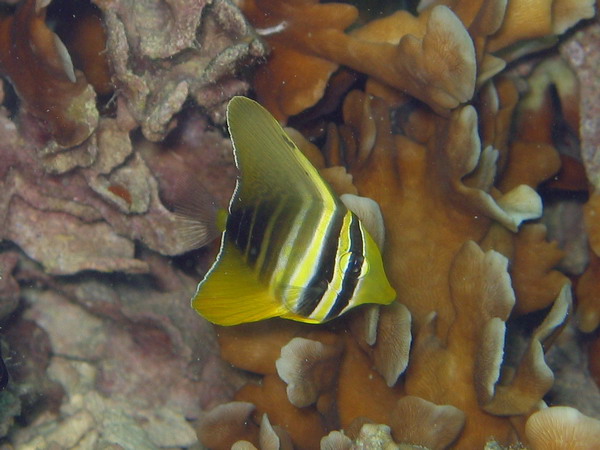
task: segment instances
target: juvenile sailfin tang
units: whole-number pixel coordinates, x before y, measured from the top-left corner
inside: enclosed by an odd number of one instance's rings
[[[395,298],[395,292],[387,280],[378,247],[356,215],[347,209],[274,118],[259,104],[244,97],[234,97],[228,105],[227,116],[236,162],[240,175],[231,203],[219,254],[213,266],[199,285],[192,304],[199,313],[216,324],[229,325],[260,320],[277,316],[309,323],[318,323],[333,319],[353,307],[365,303],[390,304]]]

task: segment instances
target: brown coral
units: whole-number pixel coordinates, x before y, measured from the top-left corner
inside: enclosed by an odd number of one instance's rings
[[[552,34],[574,19],[563,19],[564,2],[553,2],[548,26],[529,35],[503,36],[512,25],[527,22],[501,1],[422,1],[418,16],[399,11],[352,30],[345,29],[357,18],[354,6],[309,2],[248,2],[246,10],[272,48],[272,56],[256,80],[260,95],[275,83],[274,95],[264,97],[280,119],[301,111],[319,100],[332,73],[342,64],[369,75],[363,91],[354,90],[344,100],[342,120],[311,128],[326,130],[327,140],[323,153],[307,141],[300,146],[338,192],[371,196],[380,204],[386,227],[376,233],[400,301],[386,308],[365,308],[319,328],[277,320],[216,331],[225,361],[250,373],[251,381],[236,393],[237,402],[200,415],[197,431],[204,444],[216,448],[292,448],[316,448],[387,445],[479,448],[493,435],[503,446],[527,439],[542,411],[535,412],[555,377],[543,358],[570,310],[569,280],[553,269],[562,253],[548,241],[543,225],[521,223],[541,216],[541,201],[535,190],[561,163],[547,127],[556,117],[547,113],[552,85],[560,91],[565,77],[551,78],[556,66],[540,65],[526,81],[516,76],[494,76],[519,52],[517,39]],[[171,255],[187,248],[183,238],[173,231],[174,216],[166,207],[195,185],[191,180],[199,172],[207,185],[218,185],[219,203],[225,205],[234,177],[229,146],[199,113],[178,113],[187,96],[192,95],[218,123],[227,97],[248,87],[232,73],[262,58],[266,52],[259,37],[227,1],[152,0],[142,12],[134,1],[98,1],[108,30],[109,52],[117,86],[116,119],[103,117],[89,145],[68,158],[39,161],[13,130],[13,122],[4,114],[0,116],[5,142],[0,210],[4,234],[51,272],[70,275],[85,270],[147,273],[164,293],[124,282],[117,288],[98,281],[59,283],[70,299],[92,310],[92,318],[53,295],[27,290],[28,316],[47,329],[54,350],[81,359],[86,352],[121,351],[119,363],[153,387],[146,399],[184,404],[187,418],[221,401],[224,393],[184,380],[188,376],[198,380],[227,368],[205,355],[213,338],[180,301],[194,283],[154,251]],[[68,383],[100,368],[98,386],[107,395],[127,395],[143,387],[119,378],[118,365],[73,361],[53,355],[50,373],[67,391],[68,401],[49,436],[68,444],[64,431],[75,422],[82,424],[81,443],[93,438],[93,423],[99,409],[74,410],[82,394],[91,404],[131,411],[116,400]],[[1,287],[16,300],[17,280],[57,287],[49,275],[18,276],[13,254],[1,253],[10,276]],[[86,316],[83,342],[71,342],[54,311],[60,309],[72,323]],[[193,445],[193,433],[180,415],[158,418],[183,432],[169,446]],[[111,333],[95,333],[107,316],[127,326]],[[167,143],[153,144],[129,133],[141,124],[143,135],[157,141],[173,130]],[[64,171],[77,165],[88,167],[42,180],[37,175],[45,170]],[[133,429],[155,427],[154,416],[145,409],[140,422]],[[211,251],[201,252],[202,260],[184,259],[205,271]],[[66,224],[76,238],[63,241],[57,227]],[[96,248],[80,236],[102,236]],[[18,446],[32,441],[25,433],[15,438]],[[156,29],[139,23],[157,24],[167,32],[154,36]],[[564,110],[565,119],[573,126],[578,118]],[[166,374],[178,384],[158,385]],[[25,226],[33,218],[50,226]],[[171,358],[171,348],[179,348],[180,358]],[[237,377],[228,392],[244,383]],[[578,283],[592,293],[595,284]],[[534,115],[539,126],[527,127]],[[528,82],[530,93],[521,97]]]
[[[570,285],[567,278],[552,269],[562,254],[545,240],[545,229],[538,225],[522,227],[522,222],[541,216],[541,201],[533,188],[557,170],[557,153],[550,141],[538,159],[544,164],[536,164],[521,172],[514,169],[526,159],[510,138],[511,117],[520,96],[511,80],[502,79],[497,83],[484,86],[477,101],[482,111],[482,139],[479,135],[479,117],[473,106],[459,106],[442,117],[417,104],[399,110],[396,123],[390,122],[390,106],[383,101],[353,90],[343,104],[344,124],[328,128],[325,161],[345,165],[359,194],[373,198],[381,206],[387,230],[384,257],[388,274],[398,292],[398,301],[411,312],[414,335],[408,368],[397,384],[398,372],[379,367],[387,382],[377,374],[377,348],[394,348],[395,333],[373,333],[377,317],[373,310],[358,312],[351,326],[353,337],[344,336],[344,351],[337,380],[336,409],[313,406],[303,408],[303,424],[316,434],[338,423],[345,430],[353,429],[359,416],[391,425],[396,441],[403,442],[398,425],[406,418],[394,419],[392,414],[404,399],[415,398],[435,405],[449,405],[457,411],[453,418],[445,417],[448,433],[430,441],[423,434],[410,444],[466,447],[481,446],[492,435],[504,445],[516,442],[522,433],[518,420],[510,421],[505,416],[517,417],[534,409],[553,384],[553,374],[544,361],[544,350],[550,345],[570,310]],[[268,358],[251,364],[265,374],[262,387],[246,387],[239,393],[244,400],[258,402],[260,412],[271,412],[270,404],[286,401],[271,368],[274,356]],[[549,313],[519,347],[513,343],[512,332],[506,325],[512,316],[542,310],[551,306]],[[285,346],[271,340],[269,354]],[[283,424],[293,426],[287,410]],[[299,331],[287,332],[287,343]],[[284,339],[285,333],[278,332],[277,340]],[[309,445],[304,436],[300,446]],[[464,430],[460,417],[466,416]],[[222,341],[230,349],[229,338]],[[292,440],[301,433],[295,430]],[[382,308],[381,315],[390,313]]]
[[[356,19],[356,10],[350,5],[288,2],[272,3],[258,0],[244,3],[243,8],[252,22],[264,35],[273,48],[271,63],[257,74],[256,86],[260,100],[281,120],[316,103],[323,94],[326,82],[333,71],[341,64],[368,75],[379,81],[422,100],[437,110],[452,109],[472,96],[475,83],[475,56],[472,42],[462,24],[448,8],[440,6],[416,18],[404,11],[374,22],[350,34],[342,32]],[[290,75],[290,68],[305,67],[309,76]],[[303,63],[296,64],[300,57]],[[313,26],[319,24],[318,30]]]
[[[248,1],[242,3],[242,9],[259,33],[265,36],[271,47],[270,64],[257,69],[254,83],[259,100],[278,118],[282,119],[300,112],[316,103],[323,95],[328,79],[338,66],[336,62],[306,53],[302,48],[285,41],[291,33],[301,36],[311,33],[316,23],[322,32],[342,34],[344,30],[357,19],[357,11],[353,6],[342,4],[320,4],[316,1],[276,5],[265,2],[256,2]],[[302,68],[302,73],[297,73],[297,68]]]
[[[74,69],[68,51],[57,35],[46,26],[45,21],[46,2],[35,0],[25,0],[19,6],[14,15],[3,19],[0,23],[0,71],[10,79],[23,102],[20,111],[21,116],[30,115],[40,123],[40,127],[46,135],[42,141],[44,145],[49,139],[62,148],[72,147],[80,144],[92,134],[98,122],[98,112],[95,105],[95,93],[82,74]],[[51,152],[57,150],[50,147]]]
[[[557,406],[543,409],[531,415],[527,421],[526,428],[527,439],[534,450],[543,449],[553,450],[566,449],[595,449],[600,441],[600,421],[586,416],[582,414],[574,408]]]
[[[422,446],[432,450],[446,448],[450,446],[457,438],[464,427],[465,417],[461,410],[449,405],[439,406],[417,397],[404,396],[397,404],[392,414],[391,425],[395,439],[399,442]]]
[[[111,80],[111,74],[106,52],[106,37],[98,8],[91,3],[81,2],[75,6],[70,15],[61,18],[56,31],[60,34],[68,49],[74,64],[85,74],[86,78],[99,96],[112,94],[114,87]]]
[[[236,442],[242,440],[247,440],[258,441],[258,426],[251,421],[250,417],[255,408],[252,404],[243,402],[231,402],[217,406],[207,413],[197,430],[199,437],[205,445],[214,450],[230,448]]]
[[[522,359],[503,365],[505,326],[515,302],[506,258],[493,250],[484,251],[467,237],[471,235],[483,241],[493,222],[514,230],[523,219],[540,214],[539,200],[531,188],[518,186],[496,200],[489,192],[493,175],[493,152],[481,150],[475,130],[475,111],[467,107],[453,112],[448,119],[436,119],[425,147],[402,136],[391,136],[385,103],[354,91],[345,101],[346,124],[338,132],[347,139],[329,155],[342,151],[359,190],[379,200],[386,222],[386,260],[390,277],[398,287],[399,299],[411,312],[417,332],[408,367],[402,383],[394,387],[398,372],[381,369],[387,383],[376,373],[378,348],[394,348],[396,327],[401,321],[395,320],[386,325],[385,316],[397,306],[381,309],[380,327],[373,342],[370,332],[358,332],[356,339],[345,337],[334,411],[320,404],[303,411],[304,428],[290,433],[294,440],[303,432],[322,433],[327,424],[338,422],[345,430],[360,416],[391,425],[396,402],[405,395],[417,396],[435,404],[449,404],[466,414],[468,419],[457,445],[471,446],[483,442],[492,434],[505,443],[513,441],[515,432],[510,422],[495,415],[519,415],[533,408],[553,383],[541,351],[569,310],[569,287],[564,278],[559,278],[563,290],[549,294],[558,299],[548,319],[532,337]],[[266,374],[262,387],[245,387],[238,398],[258,403],[260,412],[268,411],[273,421],[291,427],[290,411],[276,417],[268,405],[287,400],[279,381],[272,374],[273,357],[259,357],[266,366],[251,364],[255,371]],[[281,326],[275,340],[269,338],[270,355],[276,354],[280,339],[292,342],[294,331]],[[450,431],[444,443],[456,439],[463,425],[448,425]],[[249,369],[245,352],[241,352],[237,346],[236,364]],[[439,211],[436,221],[418,219],[433,212]],[[240,330],[237,344],[244,334],[257,344],[256,336]],[[532,282],[537,283],[543,271],[531,273]],[[228,349],[234,344],[222,336],[222,342]],[[444,172],[432,161],[445,161]],[[266,326],[263,338],[274,336]],[[433,249],[423,253],[423,241]],[[410,187],[411,195],[389,194],[408,191]],[[402,252],[390,252],[389,248],[401,248]],[[428,441],[423,437],[416,444],[423,445]],[[375,179],[369,175],[375,170],[379,176]],[[380,189],[382,183],[388,186],[388,192]],[[360,325],[357,330],[365,330],[371,326]],[[536,303],[537,310],[547,306]],[[301,447],[309,443],[303,438]]]
[[[279,377],[287,384],[287,396],[291,404],[299,408],[316,403],[321,394],[332,389],[336,373],[336,367],[338,363],[342,347],[339,343],[330,345],[300,337],[296,337],[289,341],[281,350],[281,356],[275,363]]]
[[[579,301],[577,311],[577,320],[579,329],[585,332],[590,332],[596,329],[600,323],[600,314],[599,279],[598,275],[600,268],[600,233],[598,229],[599,220],[597,220],[598,210],[600,207],[600,196],[596,192],[590,198],[584,208],[585,220],[591,252],[590,261],[586,270],[582,275],[577,285],[577,293]]]
[[[496,51],[514,44],[518,42],[562,33],[583,18],[592,18],[595,12],[593,2],[589,0],[541,0],[533,2],[509,2],[506,9],[505,18],[501,28],[490,40],[489,47],[491,51]]]
[[[579,279],[576,288],[578,302],[576,318],[579,329],[585,332],[591,332],[597,328],[600,323],[600,306],[598,278],[598,272],[600,264],[600,236],[597,217],[600,204],[600,197],[598,189],[600,184],[598,161],[598,151],[600,139],[600,124],[598,110],[600,94],[596,81],[598,76],[598,63],[600,56],[597,50],[600,39],[600,27],[597,22],[584,33],[579,34],[569,41],[564,48],[564,54],[577,74],[581,90],[579,105],[582,118],[579,133],[581,141],[581,157],[589,185],[589,198],[584,208],[584,220],[589,246],[589,264]]]

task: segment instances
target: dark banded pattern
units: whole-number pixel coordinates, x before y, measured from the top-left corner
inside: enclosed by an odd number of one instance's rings
[[[227,234],[228,239],[232,241],[236,247],[244,252],[247,247],[249,240],[249,235],[248,231],[250,230],[254,214],[251,208],[240,208],[230,212],[226,226],[228,231]]]
[[[349,236],[350,242],[349,255],[346,266],[343,270],[343,275],[342,288],[338,293],[335,302],[325,318],[328,320],[339,315],[342,311],[348,307],[356,289],[359,277],[362,272],[364,262],[365,263],[363,243],[363,235],[358,218],[353,213],[349,229]]]
[[[291,230],[290,224],[297,220],[300,213],[299,209],[290,209],[286,203],[282,200],[273,211],[273,217],[269,219],[269,224],[264,234],[264,238],[258,260],[258,278],[261,283],[269,284],[274,271],[281,254],[282,248],[282,242],[284,242],[286,236]],[[288,225],[281,225],[281,223],[286,224]]]
[[[298,217],[303,212],[300,203],[295,203],[297,207],[289,207],[285,199],[273,200],[266,199],[253,205],[232,207],[227,223],[227,230],[224,237],[241,251],[247,264],[256,271],[260,278],[265,282],[269,281],[282,249],[282,244],[292,230],[291,224],[295,223]]]
[[[194,308],[210,321],[222,325],[233,325],[277,316],[310,323],[319,323],[333,318],[353,307],[363,303],[390,303],[396,296],[385,276],[380,254],[375,243],[362,226],[357,216],[348,210],[280,126],[261,106],[248,99],[237,97],[230,102],[228,109],[229,128],[234,146],[234,153],[240,176],[229,206],[229,215],[217,260],[198,287],[193,303]]]
[[[334,213],[328,225],[317,260],[314,271],[296,305],[295,312],[300,315],[307,317],[311,315],[325,293],[333,279],[339,242],[339,238],[342,228],[345,210],[341,208]]]

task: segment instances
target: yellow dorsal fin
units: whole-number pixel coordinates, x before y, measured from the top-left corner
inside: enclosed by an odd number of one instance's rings
[[[196,294],[192,300],[192,306],[204,317],[215,324],[228,326],[246,322],[252,322],[283,315],[288,311],[277,299],[270,294],[268,288],[258,282],[255,273],[247,266],[240,251],[225,238],[216,262],[199,285]]]

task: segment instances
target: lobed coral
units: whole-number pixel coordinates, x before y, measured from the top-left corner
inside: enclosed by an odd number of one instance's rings
[[[259,99],[280,119],[296,114],[316,103],[323,94],[329,77],[340,64],[371,76],[377,80],[422,100],[438,110],[451,109],[472,97],[475,81],[475,57],[473,45],[460,21],[448,8],[440,6],[416,18],[403,10],[390,17],[372,22],[349,35],[343,31],[357,19],[357,11],[353,6],[342,4],[320,4],[316,1],[306,2],[268,2],[260,1],[243,3],[242,7],[258,31],[266,36],[266,40],[273,47],[270,63],[257,71],[255,85]],[[300,74],[290,76],[297,66],[305,68],[307,77]]]
[[[33,120],[39,123],[40,158],[53,160],[64,159],[64,155],[58,152],[63,149],[78,146],[89,138],[97,126],[99,115],[95,104],[96,94],[81,72],[74,69],[69,53],[59,37],[45,25],[45,15],[48,2],[29,0],[19,4],[14,15],[3,18],[0,24],[0,72],[11,80],[17,92],[23,101],[19,110],[21,121]],[[77,165],[89,165],[93,157],[93,149],[83,148],[77,153],[84,153],[78,157]],[[23,44],[15,45],[16,41]]]
[[[563,255],[542,223],[528,223],[543,214],[538,189],[587,190],[576,154],[551,131],[560,122],[575,133],[579,125],[578,82],[561,58],[553,57],[503,70],[521,56],[553,44],[565,29],[593,14],[592,1],[420,1],[417,14],[398,11],[358,24],[359,10],[348,4],[259,0],[239,2],[243,13],[227,1],[103,1],[74,10],[75,23],[94,43],[79,48],[82,38],[45,25],[44,14],[50,2],[25,0],[1,22],[0,69],[14,86],[21,103],[0,110],[0,233],[0,318],[5,318],[0,345],[11,378],[0,395],[0,434],[15,447],[95,448],[116,445],[126,448],[195,447],[198,440],[210,448],[498,448],[521,444],[546,449],[549,428],[554,442],[597,441],[600,395],[586,379],[585,360],[570,362],[560,354],[582,355],[572,328],[560,334],[571,311],[570,279],[556,269]],[[179,231],[172,207],[200,192],[198,177],[219,205],[227,204],[235,176],[230,145],[218,128],[228,98],[251,88],[281,121],[291,117],[322,150],[295,131],[289,132],[338,193],[357,193],[379,202],[386,225],[378,234],[390,280],[400,296],[390,307],[367,307],[318,328],[280,320],[214,330],[191,311],[187,300],[214,255],[215,246],[179,257],[191,244]],[[595,294],[597,264],[594,259],[577,285],[579,324],[594,323],[594,308],[584,306]],[[570,43],[571,63],[589,77],[596,66],[579,40],[596,37],[596,25]],[[597,131],[582,127],[583,160],[593,185]],[[32,66],[40,76],[39,86],[61,91],[60,101],[30,88]],[[8,49],[13,43],[23,56],[29,79],[14,76],[23,69]],[[593,117],[594,95],[582,94],[582,117]],[[73,114],[65,102],[80,101],[84,85],[86,114]],[[242,77],[271,51],[266,63],[257,69],[253,85]],[[586,209],[594,249],[594,197]],[[577,405],[580,409],[544,406],[544,402]],[[341,109],[341,118],[332,120],[331,112]],[[47,116],[45,106],[60,113]]]
[[[357,12],[347,5],[256,1],[241,6],[274,49],[271,61],[256,74],[257,96],[282,120],[315,104],[326,94],[324,84],[339,63],[369,76],[364,92],[354,90],[344,98],[342,124],[328,124],[323,156],[312,159],[341,194],[350,190],[378,201],[386,222],[384,256],[388,277],[398,293],[398,306],[358,312],[322,330],[276,322],[218,330],[222,357],[237,367],[261,375],[260,383],[250,383],[237,393],[234,400],[255,405],[255,412],[245,409],[245,423],[252,413],[256,424],[266,413],[270,422],[285,429],[297,448],[330,448],[321,438],[339,427],[356,439],[364,421],[388,425],[394,442],[431,448],[481,448],[493,437],[502,447],[524,441],[534,448],[545,448],[535,433],[543,399],[552,387],[555,376],[543,357],[560,332],[571,311],[570,279],[554,269],[564,254],[546,239],[546,227],[522,222],[541,217],[543,204],[534,189],[559,171],[563,160],[549,131],[555,121],[548,113],[548,86],[557,85],[565,120],[576,129],[578,121],[575,90],[560,61],[541,64],[524,80],[497,74],[516,57],[548,43],[546,39],[594,13],[590,2],[571,4],[544,2],[544,9],[529,9],[518,2],[422,2],[416,17],[402,11],[344,33]],[[322,71],[311,70],[311,77],[295,77],[293,57],[300,54],[303,61],[324,61]],[[209,440],[211,448],[226,448],[239,436],[234,430],[223,440]],[[390,73],[407,59],[418,74]],[[218,418],[209,413],[211,424],[236,420],[223,410]],[[544,16],[544,25],[535,30],[523,25],[539,16]],[[350,439],[330,434],[341,448],[351,447]],[[445,92],[413,88],[417,80]],[[446,66],[430,54],[444,55],[455,65]],[[250,437],[238,437],[258,445],[258,426]],[[327,20],[308,19],[326,11]],[[201,424],[199,439],[210,439]],[[436,416],[439,428],[425,426]],[[414,45],[422,50],[399,53]],[[478,108],[461,104],[469,100]],[[407,314],[394,311],[401,306]]]
[[[597,23],[590,27],[589,32],[575,36],[563,50],[564,55],[576,71],[581,82],[581,97],[578,103],[582,116],[580,128],[581,150],[581,157],[582,163],[585,168],[586,184],[582,189],[590,195],[583,209],[583,220],[587,237],[585,257],[587,266],[579,278],[576,288],[578,302],[576,315],[577,325],[580,330],[589,334],[591,340],[589,348],[590,368],[595,379],[598,384],[600,370],[598,366],[598,342],[597,333],[593,333],[600,323],[600,298],[598,294],[598,269],[600,261],[598,243],[598,229],[596,216],[598,208],[598,175],[597,152],[598,108],[597,101],[599,94],[597,86],[588,82],[592,79],[596,79],[598,71],[597,67],[598,57],[597,47],[599,35],[599,29]]]

